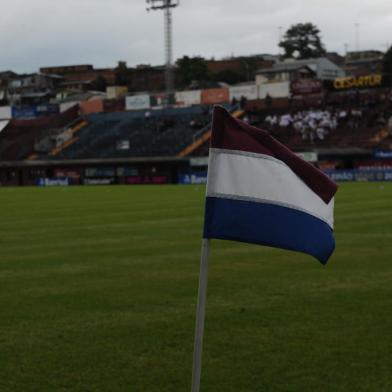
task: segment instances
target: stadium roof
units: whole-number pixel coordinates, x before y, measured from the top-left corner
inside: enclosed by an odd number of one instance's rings
[[[261,74],[271,73],[286,72],[295,71],[299,69],[303,69],[304,68],[314,73],[314,72],[310,67],[305,64],[291,63],[279,63],[275,65],[274,64],[273,68],[263,68],[257,71],[256,73],[258,74],[263,73]]]

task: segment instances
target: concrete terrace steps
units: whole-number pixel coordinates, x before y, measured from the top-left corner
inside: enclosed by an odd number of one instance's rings
[[[83,120],[82,121],[71,127],[68,131],[70,132],[71,138],[67,140],[59,146],[54,148],[49,154],[49,156],[56,156],[61,152],[77,141],[78,139],[79,138],[74,135],[78,132],[88,124],[87,121]]]
[[[209,129],[205,132],[198,138],[192,143],[182,150],[177,156],[180,157],[184,157],[188,156],[210,140],[212,131],[213,130]],[[246,113],[242,110],[237,110],[231,115],[236,118],[240,118]]]

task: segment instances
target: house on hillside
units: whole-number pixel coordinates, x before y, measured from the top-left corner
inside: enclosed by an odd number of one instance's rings
[[[24,104],[28,103],[39,103],[46,102],[49,98],[59,86],[63,80],[63,77],[58,75],[47,75],[38,73],[17,75],[8,80],[7,89],[7,95],[11,104],[22,104],[22,99]]]
[[[345,72],[342,68],[335,64],[327,58],[312,58],[314,59],[296,60],[288,60],[274,64],[271,68],[263,68],[256,72],[256,84],[260,85],[265,83],[278,82],[291,82],[300,79],[307,79],[312,78],[322,80],[334,80],[335,78],[345,76]]]
[[[373,74],[382,72],[382,69],[384,53],[382,51],[374,50],[368,50],[362,51],[348,52],[345,58],[345,62],[344,67],[347,75],[355,76],[359,76]]]

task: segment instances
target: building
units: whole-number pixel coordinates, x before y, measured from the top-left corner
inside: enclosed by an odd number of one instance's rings
[[[229,71],[241,74],[243,73],[247,75],[247,81],[254,77],[252,74],[252,68],[258,69],[261,68],[271,68],[275,62],[272,60],[264,60],[263,58],[253,57],[243,57],[239,58],[235,58],[220,60],[206,60],[206,64],[209,72],[212,74],[217,74]]]
[[[37,103],[47,102],[48,97],[59,87],[63,80],[63,77],[58,75],[53,74],[31,73],[33,74],[16,75],[9,79],[6,88],[6,94],[8,99],[11,104],[22,104],[31,103],[30,101]]]
[[[69,82],[74,83],[74,85],[86,83],[92,83],[98,78],[104,78],[108,85],[115,85],[115,68],[109,68],[95,69],[92,65],[86,64],[80,64],[82,65],[59,66],[49,67],[44,67],[39,69],[42,74],[54,74],[61,75],[64,79],[65,82]]]
[[[322,80],[333,80],[336,78],[345,76],[345,71],[341,68],[326,58],[311,58],[313,59],[297,60],[288,60],[274,64],[271,68],[263,68],[256,72],[256,84],[259,84],[275,82],[291,82],[300,79],[312,78]]]
[[[301,79],[316,79],[316,73],[308,66],[295,63],[280,63],[273,66],[272,68],[262,69],[256,72],[256,84],[259,85],[282,82],[290,82],[295,81]]]
[[[128,89],[133,92],[144,91],[157,92],[165,90],[165,66],[160,66],[140,65],[135,68],[128,68]]]
[[[380,73],[382,72],[382,68],[384,53],[380,51],[372,50],[368,50],[366,51],[359,51],[351,52],[347,53],[345,60],[344,67],[345,71],[347,75],[357,76],[361,76],[371,74]]]

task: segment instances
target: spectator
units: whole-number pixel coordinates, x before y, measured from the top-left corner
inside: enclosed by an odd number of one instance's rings
[[[391,115],[388,120],[388,126],[389,136],[392,137],[392,115]]]
[[[241,96],[240,103],[240,107],[243,111],[244,110],[247,102],[247,100],[245,96]]]
[[[270,109],[272,105],[272,98],[269,94],[268,92],[265,98],[265,105],[267,109]]]

